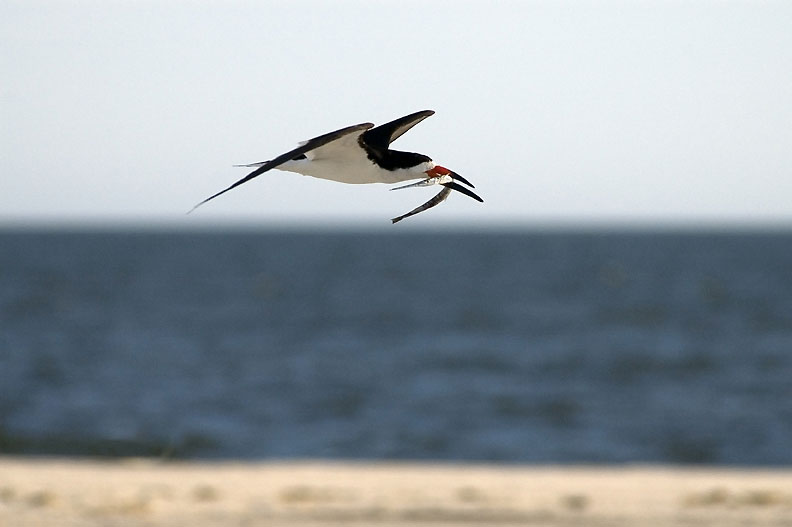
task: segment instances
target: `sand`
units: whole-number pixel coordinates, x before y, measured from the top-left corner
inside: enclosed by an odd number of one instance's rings
[[[107,527],[212,526],[303,526],[308,527],[348,525],[417,526],[525,525],[534,526],[792,526],[792,470],[745,470],[714,468],[682,468],[657,466],[581,467],[309,462],[216,463],[161,462],[146,460],[104,461],[0,457],[0,527],[98,526]]]

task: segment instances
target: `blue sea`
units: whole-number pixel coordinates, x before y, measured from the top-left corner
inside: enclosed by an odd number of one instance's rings
[[[650,463],[792,466],[792,232],[409,231],[257,230],[216,231],[52,230],[0,230],[0,455],[146,456],[185,459],[334,459],[479,461],[506,463]]]

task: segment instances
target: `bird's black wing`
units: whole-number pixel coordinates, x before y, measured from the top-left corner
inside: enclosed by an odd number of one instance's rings
[[[398,222],[408,217],[412,216],[442,203],[449,195],[452,188],[444,187],[438,194],[424,204],[405,214],[392,219],[392,224]]]
[[[411,114],[381,125],[366,131],[363,135],[363,141],[374,147],[384,149],[388,149],[390,144],[414,126],[426,118],[436,113],[431,110],[425,110]]]
[[[227,188],[211,196],[194,206],[191,212],[200,206],[234,188],[260,175],[261,174],[279,166],[286,162],[317,148],[325,145],[349,134],[372,128],[374,125],[371,123],[360,124],[340,129],[314,138],[306,141],[296,148],[261,164],[258,168],[250,173]]]

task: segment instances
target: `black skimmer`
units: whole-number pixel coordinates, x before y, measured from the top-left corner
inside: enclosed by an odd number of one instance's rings
[[[389,145],[422,120],[434,114],[433,110],[425,110],[408,115],[376,127],[371,123],[364,123],[344,128],[322,135],[301,143],[298,147],[268,161],[236,166],[255,168],[252,172],[225,189],[198,203],[192,210],[236,187],[272,169],[288,171],[323,179],[353,184],[380,183],[390,184],[417,179],[423,180],[416,183],[395,188],[390,190],[436,185],[443,185],[443,190],[428,202],[405,214],[392,219],[394,223],[433,207],[444,201],[453,189],[483,203],[482,198],[460,183],[475,188],[472,184],[458,174],[433,162],[431,158],[423,154],[391,150]]]

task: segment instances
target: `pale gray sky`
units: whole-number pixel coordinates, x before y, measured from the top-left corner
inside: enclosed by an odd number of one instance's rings
[[[185,216],[192,205],[246,174],[230,164],[268,159],[311,137],[359,122],[381,123],[421,109],[438,112],[402,137],[393,147],[424,153],[475,183],[484,205],[458,194],[439,207],[409,220],[415,225],[617,221],[622,222],[766,222],[792,226],[792,2],[540,2],[284,1],[280,2],[106,1],[46,2],[6,0],[0,4],[0,164],[0,223],[50,220],[214,224],[229,221],[330,223],[352,221],[381,226],[434,195],[436,188],[389,192],[386,185],[351,186],[274,170]]]

